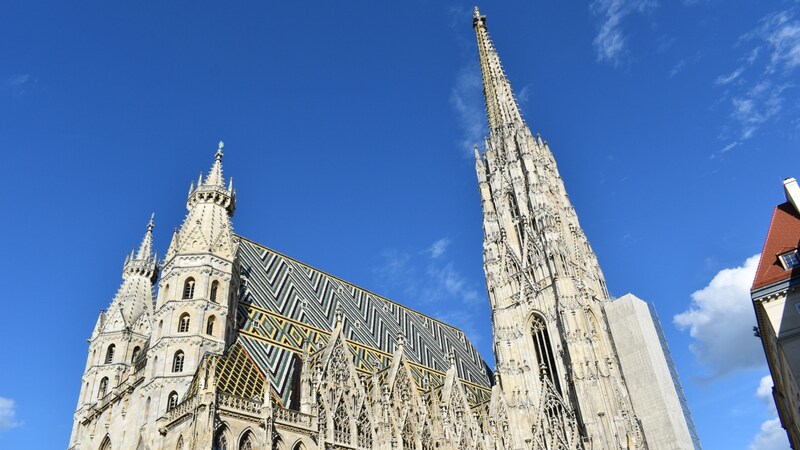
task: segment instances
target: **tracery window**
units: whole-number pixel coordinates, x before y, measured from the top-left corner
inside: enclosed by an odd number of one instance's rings
[[[215,281],[212,282],[210,292],[210,299],[213,303],[217,301],[217,295],[219,286],[219,282],[215,280]]]
[[[115,350],[115,344],[110,344],[107,349],[105,360],[105,363],[108,364],[112,363],[113,361]]]
[[[183,450],[184,448],[184,440],[182,435],[180,436],[179,436],[176,447],[176,450]]]
[[[351,440],[351,432],[350,428],[349,417],[345,408],[344,401],[340,401],[334,416],[334,420],[333,424],[334,428],[334,438],[335,442],[350,444]]]
[[[254,439],[252,432],[248,431],[243,435],[240,441],[239,450],[252,450],[256,449]]]
[[[228,442],[226,434],[226,428],[222,428],[217,431],[212,448],[212,450],[228,450]]]
[[[193,297],[195,286],[195,280],[191,277],[186,279],[184,286],[182,298],[185,299],[192,299]]]
[[[108,377],[103,377],[100,382],[99,386],[98,395],[98,399],[102,399],[106,394],[107,393],[108,385],[109,380]]]
[[[327,413],[324,405],[320,397],[318,397],[319,412],[318,413],[318,421],[321,440],[323,440],[326,438],[327,428]]]
[[[180,316],[179,320],[178,331],[180,333],[184,333],[189,331],[190,320],[190,316],[188,313],[184,313]]]
[[[214,331],[215,316],[210,316],[207,322],[206,333],[208,335],[212,335],[213,337]]]
[[[111,450],[111,442],[109,437],[107,435],[104,440],[102,442],[99,448],[99,450]]]
[[[402,432],[402,450],[415,450],[416,448],[413,430],[412,423],[411,425],[412,419],[410,416],[406,418],[406,422]]]
[[[357,424],[357,438],[358,440],[357,445],[362,448],[373,449],[373,438],[371,422],[368,415],[365,407],[362,407]]]
[[[175,354],[173,359],[172,372],[177,373],[183,371],[184,365],[184,351],[178,350]]]
[[[543,316],[535,315],[532,322],[531,329],[537,360],[539,370],[544,371],[559,393],[561,393],[561,391],[555,358],[546,325]]]
[[[422,450],[433,450],[434,448],[433,441],[431,436],[429,427],[425,427],[423,431],[421,440],[422,446]]]
[[[174,391],[169,394],[167,407],[167,411],[169,411],[175,408],[178,404],[178,396],[177,392]]]

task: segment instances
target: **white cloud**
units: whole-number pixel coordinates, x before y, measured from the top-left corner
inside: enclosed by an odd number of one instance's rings
[[[762,377],[756,392],[756,397],[767,405],[770,418],[763,422],[758,433],[753,439],[748,448],[751,450],[787,450],[790,448],[786,432],[781,426],[777,413],[772,394],[773,381],[770,375]]]
[[[457,77],[456,82],[450,93],[450,103],[456,111],[460,122],[463,134],[461,146],[466,156],[473,157],[473,147],[481,142],[486,133],[486,119],[484,103],[482,96],[482,80],[479,66],[474,62],[461,69]]]
[[[614,65],[618,65],[626,49],[626,38],[623,32],[622,21],[632,13],[647,13],[657,6],[656,0],[596,0],[589,6],[593,13],[601,18],[597,34],[593,42],[599,62],[607,62]]]
[[[723,100],[729,99],[731,109],[730,117],[739,131],[733,136],[724,136],[724,139],[739,144],[754,137],[763,124],[780,119],[785,106],[785,91],[795,87],[795,73],[800,64],[800,20],[796,19],[798,9],[794,7],[769,14],[760,19],[756,27],[739,38],[735,45],[744,48],[743,55],[739,58],[740,66],[731,72],[717,77],[713,84],[726,88],[723,94]]]
[[[790,448],[786,432],[781,426],[780,419],[776,417],[768,420],[762,423],[759,433],[755,437],[749,446],[749,450],[789,450]]]
[[[707,286],[693,293],[691,306],[685,311],[674,316],[673,321],[681,329],[689,329],[693,342],[690,347],[698,361],[710,371],[710,377],[720,377],[738,370],[760,367],[765,364],[763,353],[759,340],[753,336],[752,328],[756,322],[749,291],[759,259],[759,255],[754,255],[746,260],[742,266],[720,270]]]
[[[390,294],[400,292],[409,300],[405,303],[412,307],[417,305],[429,310],[430,314],[459,328],[467,334],[474,345],[481,341],[482,336],[473,324],[478,323],[475,306],[485,302],[485,298],[480,295],[480,284],[464,276],[458,269],[454,262],[445,257],[445,252],[450,240],[443,238],[436,241],[423,250],[414,252],[386,251],[382,254],[383,263],[374,268],[373,272],[377,279]],[[446,305],[447,310],[437,310],[438,305]]]
[[[444,254],[450,242],[448,238],[441,238],[432,244],[429,249],[430,254],[433,259],[438,258]]]
[[[0,397],[0,431],[7,431],[22,424],[16,419],[15,401],[11,399]]]

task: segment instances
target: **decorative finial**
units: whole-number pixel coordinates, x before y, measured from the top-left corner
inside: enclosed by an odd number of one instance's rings
[[[401,351],[401,352],[404,350],[405,340],[404,332],[400,331],[397,334],[396,339],[397,349]]]
[[[451,367],[455,367],[456,361],[454,349],[453,351],[452,348],[448,354],[448,359]]]
[[[335,323],[336,327],[338,327],[342,324],[343,318],[343,313],[340,305],[337,301],[335,308]]]
[[[147,226],[147,231],[152,231],[152,230],[154,226],[154,218],[155,214],[154,211],[151,215],[149,222]]]
[[[474,18],[479,18],[480,16],[480,12],[478,7],[477,4],[474,8]]]
[[[218,144],[218,149],[215,155],[216,160],[220,161],[223,156],[223,153],[224,143],[221,139]]]

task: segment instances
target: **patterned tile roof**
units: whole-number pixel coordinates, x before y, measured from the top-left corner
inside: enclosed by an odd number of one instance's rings
[[[371,373],[389,366],[398,332],[405,335],[405,353],[418,386],[427,388],[441,384],[449,364],[448,354],[453,351],[459,376],[471,392],[470,396],[478,403],[487,397],[491,381],[488,368],[474,347],[460,330],[246,239],[240,237],[239,257],[242,286],[240,293],[240,317],[246,318],[240,326],[240,341],[263,371],[269,374],[277,391],[286,405],[291,400],[298,379],[304,342],[311,345],[312,352],[326,343],[335,324],[335,313],[337,306],[343,313],[343,331],[353,352],[357,369],[363,373]]]

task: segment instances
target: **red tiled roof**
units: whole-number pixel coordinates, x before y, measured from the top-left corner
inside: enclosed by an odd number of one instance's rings
[[[778,255],[797,248],[800,241],[800,216],[789,202],[776,206],[753,283],[752,290],[760,288],[776,282],[785,280],[795,276],[800,276],[800,271],[797,267],[792,270],[785,270],[780,261]]]

